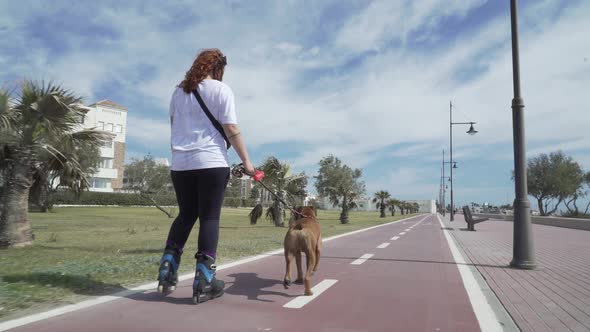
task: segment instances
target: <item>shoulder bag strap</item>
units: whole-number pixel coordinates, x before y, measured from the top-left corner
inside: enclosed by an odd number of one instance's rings
[[[226,143],[228,151],[231,148],[231,144],[223,129],[222,125],[213,116],[202,99],[200,95],[197,90],[198,89],[194,89],[192,92],[196,98],[200,105],[203,110],[212,123],[213,125],[219,132],[223,137]]]

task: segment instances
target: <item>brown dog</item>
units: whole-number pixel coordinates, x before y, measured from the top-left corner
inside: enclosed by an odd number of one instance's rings
[[[299,283],[304,282],[305,288],[305,295],[313,295],[310,283],[310,277],[317,269],[319,262],[322,245],[320,226],[317,220],[315,208],[312,206],[306,206],[295,209],[301,214],[295,214],[295,220],[289,223],[289,228],[284,240],[284,250],[286,262],[286,272],[284,280],[284,287],[289,288],[291,281],[291,261],[295,256],[297,268],[297,278],[295,283]],[[303,280],[302,264],[302,253],[306,253],[307,270],[305,276]]]

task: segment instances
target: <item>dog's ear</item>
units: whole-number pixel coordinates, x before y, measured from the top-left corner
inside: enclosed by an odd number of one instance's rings
[[[317,212],[315,208],[316,207],[312,205],[311,207],[310,205],[310,208],[313,212],[314,216],[318,217],[317,216]]]

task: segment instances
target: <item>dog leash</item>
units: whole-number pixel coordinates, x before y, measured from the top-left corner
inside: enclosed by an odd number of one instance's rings
[[[255,170],[255,174],[251,177],[254,181],[259,183],[278,200],[288,209],[294,214],[298,215],[302,217],[306,218],[307,216],[297,211],[293,208],[288,205],[284,200],[271,190],[261,181],[265,177],[265,173],[261,170]],[[236,166],[231,171],[232,175],[238,178],[242,178],[245,173],[245,166],[241,163]]]

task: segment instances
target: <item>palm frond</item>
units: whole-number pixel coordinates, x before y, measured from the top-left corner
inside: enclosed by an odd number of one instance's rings
[[[249,214],[250,219],[250,223],[251,225],[255,225],[256,224],[258,219],[262,216],[263,212],[263,208],[261,204],[257,204]]]

